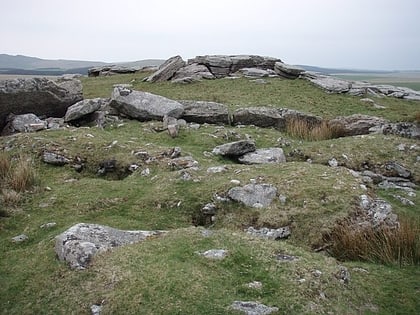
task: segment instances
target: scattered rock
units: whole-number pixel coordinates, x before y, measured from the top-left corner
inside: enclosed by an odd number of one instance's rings
[[[112,172],[116,170],[117,166],[117,161],[114,159],[106,159],[108,160],[104,160],[99,163],[98,172],[97,170],[98,175],[104,175],[110,172]]]
[[[331,167],[336,167],[338,166],[338,162],[335,158],[331,158],[333,159],[328,160],[328,165]]]
[[[210,249],[212,250],[208,250],[202,253],[197,253],[200,255],[208,259],[217,260],[223,260],[228,255],[228,251],[224,249]]]
[[[215,147],[212,151],[213,154],[231,157],[238,157],[250,152],[252,152],[256,150],[255,144],[253,141],[249,140],[241,140],[234,142],[228,143]]]
[[[127,231],[115,229],[110,227],[96,224],[79,223],[73,226],[55,238],[55,251],[59,260],[65,262],[73,269],[84,269],[88,266],[92,259],[96,254],[110,249],[116,247],[143,241],[149,237],[161,235],[165,231]]]
[[[278,311],[280,310],[276,307],[270,307],[260,303],[251,301],[235,301],[231,306],[232,309],[242,312],[247,315],[267,315]]]
[[[249,227],[249,228],[245,230],[250,235],[266,239],[278,240],[281,239],[288,238],[291,234],[290,228],[287,225],[286,227],[282,227],[277,229],[273,229],[267,228],[256,229],[253,227]]]
[[[178,170],[191,168],[198,167],[199,165],[198,161],[197,161],[191,156],[187,156],[183,157],[180,157],[171,159],[168,163],[168,164],[172,169],[176,169]]]
[[[58,224],[55,222],[51,222],[43,224],[39,227],[42,229],[48,229],[56,226]]]
[[[406,178],[408,179],[412,177],[412,172],[400,164],[394,161],[391,161],[385,164],[385,172],[383,175],[390,177],[399,177]]]
[[[374,227],[378,227],[384,224],[390,227],[398,227],[398,219],[397,215],[393,213],[392,207],[389,203],[384,200],[380,199],[374,199],[366,195],[362,195],[360,198],[360,206],[365,212],[369,220],[369,224],[370,224]]]
[[[164,97],[145,92],[135,91],[122,87],[116,86],[113,91],[110,106],[116,109],[121,113],[127,116],[141,121],[154,120],[162,120],[165,115],[168,116],[177,118],[181,117],[184,111],[182,104]]]
[[[397,200],[399,200],[403,205],[410,206],[415,206],[415,203],[408,199],[398,195],[393,194],[392,196]]]
[[[201,213],[204,215],[209,216],[215,215],[217,211],[217,206],[213,203],[208,203],[201,209]]]
[[[227,167],[225,166],[216,166],[214,167],[210,167],[207,169],[207,173],[211,173],[213,174],[218,173],[222,173],[227,171]]]
[[[262,285],[263,286],[261,282],[257,281],[253,281],[247,284],[247,286],[248,288],[253,289],[259,290],[262,289]]]
[[[145,79],[148,82],[159,82],[166,81],[172,78],[176,72],[185,66],[185,61],[179,56],[174,56],[165,61],[158,69],[157,71]]]
[[[407,138],[418,139],[420,139],[420,124],[418,123],[400,122],[402,123],[394,123],[386,124],[380,127],[380,131],[384,134],[392,134]]]
[[[228,197],[233,200],[241,202],[247,206],[252,207],[268,207],[276,197],[277,188],[272,185],[268,184],[256,184],[252,183],[254,184],[249,184],[242,187],[235,187],[231,188],[228,192]]]
[[[27,235],[23,234],[16,236],[12,238],[12,242],[16,243],[20,243],[25,241],[29,239]]]
[[[332,128],[336,128],[342,130],[344,136],[350,136],[368,134],[375,130],[375,128],[378,128],[383,125],[389,123],[385,119],[373,116],[364,115],[360,114],[354,114],[354,115],[338,117],[331,120],[329,123]]]
[[[266,149],[257,149],[256,151],[247,153],[242,156],[238,159],[240,163],[247,164],[257,164],[280,163],[286,163],[286,158],[282,149],[280,148],[268,148]]]

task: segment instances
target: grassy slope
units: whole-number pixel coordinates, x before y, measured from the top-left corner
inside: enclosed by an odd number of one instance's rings
[[[274,130],[251,127],[222,129],[215,126],[204,126],[198,130],[182,129],[180,137],[173,139],[166,134],[151,131],[154,124],[126,121],[123,126],[108,127],[103,131],[96,129],[73,129],[25,134],[0,139],[2,145],[13,145],[12,155],[22,152],[32,156],[43,187],[51,187],[51,191],[42,190],[26,196],[22,204],[9,217],[0,219],[0,314],[88,314],[90,305],[105,300],[104,313],[159,314],[213,314],[230,313],[228,306],[235,300],[255,300],[280,307],[280,314],[323,313],[354,314],[366,313],[397,314],[416,314],[420,309],[418,297],[419,267],[397,267],[363,263],[343,263],[353,275],[349,285],[342,284],[335,277],[339,263],[335,259],[311,252],[310,247],[319,243],[322,232],[328,230],[334,220],[348,214],[357,196],[363,193],[359,180],[343,168],[334,169],[324,165],[331,156],[344,163],[342,154],[347,155],[346,163],[356,167],[366,160],[381,162],[395,160],[412,170],[417,170],[416,149],[402,153],[395,148],[403,142],[409,147],[417,143],[413,140],[381,136],[347,138],[315,142],[305,142],[289,138],[291,145],[284,148],[286,153],[299,148],[316,163],[312,164],[296,161],[277,166],[250,166],[238,165],[218,157],[210,157],[203,153],[222,143],[249,136],[255,139],[258,147],[278,146],[278,139],[288,136]],[[135,87],[177,99],[200,99],[224,102],[234,109],[238,105],[272,105],[297,109],[328,117],[359,112],[373,114],[356,98],[325,94],[302,81],[271,80],[271,84],[262,86],[243,80],[208,81],[186,86],[141,83],[141,75],[84,79],[86,97],[109,96],[113,84],[134,81]],[[112,251],[95,260],[92,267],[82,272],[70,271],[54,257],[53,238],[77,222],[94,222],[124,229],[166,229],[171,231],[167,236]],[[214,193],[225,193],[231,186],[231,178],[246,183],[252,178],[275,185],[288,200],[284,206],[277,200],[270,208],[263,210],[250,209],[237,204],[221,204],[213,236],[203,237],[200,229],[190,227],[192,219],[204,204],[211,201]],[[194,181],[182,181],[179,174],[163,163],[141,166],[150,168],[151,176],[143,177],[136,173],[120,181],[105,180],[95,175],[96,166],[101,159],[114,158],[125,163],[139,162],[130,152],[134,150],[145,150],[154,155],[174,146],[180,146],[184,156],[190,154],[200,163],[200,170],[193,172]],[[37,155],[44,148],[66,148],[68,156],[80,155],[87,158],[87,169],[80,174],[68,167],[52,167],[41,163]],[[293,235],[288,241],[275,242],[250,239],[241,230],[251,223],[258,226],[293,224]],[[418,108],[418,103],[386,99],[388,109],[373,113],[395,120],[410,118]],[[231,252],[224,262],[206,261],[194,252],[223,247]],[[398,213],[418,219],[418,209],[402,205],[391,197],[392,192],[380,191],[381,196],[391,201]],[[277,253],[296,255],[301,259],[291,263],[279,263],[274,259]],[[229,170],[223,174],[207,175],[206,167],[226,164]],[[21,244],[13,244],[9,238],[22,233],[28,234],[30,240]],[[262,290],[250,290],[245,284],[255,280],[263,282]],[[57,226],[46,230],[38,228],[42,223],[57,221]],[[116,139],[118,144],[110,149],[106,147]],[[322,272],[320,277],[313,276],[314,269]],[[420,204],[418,192],[414,203]],[[79,180],[72,182],[65,181],[74,178]],[[374,194],[374,187],[368,188]]]

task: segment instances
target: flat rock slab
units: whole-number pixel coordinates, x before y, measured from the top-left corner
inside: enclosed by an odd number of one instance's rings
[[[266,149],[257,149],[256,151],[245,154],[238,159],[240,163],[247,164],[257,164],[280,163],[286,163],[286,158],[282,149],[280,148],[268,148]]]
[[[291,229],[287,226],[276,229],[272,229],[268,228],[255,229],[254,227],[249,227],[249,228],[245,230],[248,234],[257,237],[267,239],[276,240],[288,238],[291,234]]]
[[[203,124],[203,123],[218,124],[228,124],[230,123],[228,107],[226,105],[214,102],[202,101],[180,100],[182,101],[178,101],[184,106],[184,111],[183,118],[188,122],[193,122]]]
[[[242,312],[243,314],[250,315],[268,315],[275,312],[277,312],[280,310],[276,307],[270,307],[260,303],[251,301],[235,301],[231,306],[232,309]]]
[[[96,224],[79,223],[73,226],[55,238],[55,251],[59,260],[67,263],[71,269],[85,269],[89,264],[95,255],[115,247],[131,244],[143,241],[149,237],[156,236],[167,233],[163,231],[128,231],[115,229],[110,227]]]
[[[161,96],[146,92],[132,90],[129,88],[120,86],[116,86],[113,91],[110,106],[128,117],[142,121],[155,120],[162,120],[166,116],[177,118],[179,118],[183,115],[184,111],[183,105],[173,100]]]
[[[64,117],[64,121],[67,122],[74,120],[80,119],[82,117],[90,114],[100,109],[100,108],[108,103],[108,99],[96,98],[92,99],[87,99],[80,101],[75,104],[72,105],[68,108]]]
[[[270,184],[251,184],[241,187],[235,187],[231,188],[228,192],[228,197],[233,200],[241,202],[247,206],[258,208],[264,207],[268,207],[272,202],[276,196],[277,192],[277,188]]]
[[[242,140],[240,141],[239,141],[228,143],[221,145],[218,146],[213,149],[212,153],[216,155],[229,156],[234,157],[238,157],[250,152],[256,151],[256,147],[254,142],[249,140]]]

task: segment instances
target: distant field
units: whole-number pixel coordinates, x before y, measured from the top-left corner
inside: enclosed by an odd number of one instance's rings
[[[420,71],[411,71],[409,72],[401,72],[378,74],[368,73],[348,74],[344,73],[340,73],[334,74],[334,76],[345,79],[349,80],[360,81],[366,81],[375,84],[387,84],[397,86],[406,87],[410,88],[414,90],[420,91]]]
[[[10,80],[18,78],[26,78],[43,77],[51,78],[53,79],[58,77],[59,76],[54,76],[36,75],[19,75],[15,74],[11,75],[0,74],[0,81],[3,80]]]

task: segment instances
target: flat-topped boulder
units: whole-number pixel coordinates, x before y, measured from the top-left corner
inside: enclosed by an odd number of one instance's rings
[[[130,88],[123,86],[116,86],[113,91],[110,106],[115,109],[120,113],[134,119],[142,121],[155,120],[161,120],[166,116],[177,118],[179,118],[183,115],[184,111],[183,105],[173,100],[161,96],[146,92],[131,90]]]
[[[305,72],[305,70],[297,66],[289,65],[282,62],[276,62],[274,66],[274,71],[279,75],[282,77],[290,79],[294,79],[298,78],[301,74]]]
[[[354,115],[337,117],[329,121],[331,127],[336,128],[342,130],[344,136],[350,136],[368,134],[379,129],[383,125],[387,124],[389,122],[382,118],[378,117],[359,114],[352,114]]]
[[[55,251],[59,260],[66,262],[71,269],[84,269],[88,266],[95,255],[113,248],[143,241],[152,236],[156,236],[166,233],[163,231],[141,231],[143,230],[131,231],[121,230],[102,225],[85,223],[78,223],[59,235],[55,239]]]
[[[232,142],[220,145],[216,147],[212,150],[212,153],[216,155],[220,155],[230,157],[238,157],[250,152],[252,152],[256,150],[255,142],[254,142],[250,140],[239,140],[241,141]]]
[[[45,78],[30,78],[26,79],[22,79],[6,80],[0,81],[0,130],[4,128],[8,115],[12,113],[16,115],[32,113],[39,117],[63,117],[68,107],[83,99],[82,86],[81,82],[76,79],[62,79],[52,80]]]
[[[140,69],[133,67],[128,67],[120,65],[107,65],[103,66],[93,67],[88,70],[88,76],[90,77],[109,76],[119,74],[124,74],[135,73]]]
[[[202,123],[219,124],[228,124],[230,123],[228,107],[226,105],[214,102],[202,101],[180,100],[182,101],[178,101],[184,106],[184,111],[183,118],[188,122]]]
[[[239,157],[238,161],[243,164],[263,164],[278,163],[282,163],[286,162],[286,158],[282,149],[280,148],[266,148],[264,149],[257,149],[256,151],[247,153],[240,157]]]
[[[272,203],[276,196],[277,192],[277,188],[270,184],[250,184],[242,187],[235,187],[231,188],[228,192],[228,197],[233,200],[244,204],[250,207],[259,208],[268,207]]]
[[[109,103],[109,99],[99,98],[95,98],[93,99],[85,99],[76,103],[72,105],[68,108],[64,117],[64,121],[67,122],[77,120],[87,115],[91,114],[105,106]]]

